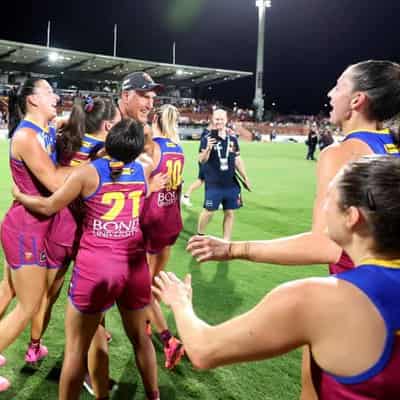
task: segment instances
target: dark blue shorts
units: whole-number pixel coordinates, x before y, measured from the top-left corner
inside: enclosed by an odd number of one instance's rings
[[[240,208],[242,204],[240,189],[236,184],[232,186],[226,187],[210,186],[206,187],[205,194],[204,208],[210,211],[214,211],[218,209],[221,203],[224,210],[232,210]]]
[[[203,181],[205,180],[203,169],[201,164],[199,162],[199,166],[198,179],[199,179]]]

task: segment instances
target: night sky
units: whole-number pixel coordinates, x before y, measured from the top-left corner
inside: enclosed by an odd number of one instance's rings
[[[49,18],[53,24],[51,46],[112,55],[113,39],[113,27],[116,22],[119,28],[118,56],[165,62],[172,62],[172,42],[176,41],[177,50],[176,63],[182,64],[249,71],[255,71],[257,40],[257,12],[254,0],[119,0],[19,1],[3,0],[0,27],[0,39],[4,39],[45,45],[47,24]],[[373,58],[400,61],[400,0],[272,0],[272,8],[268,10],[266,29],[264,89],[266,93],[266,107],[270,107],[275,101],[280,112],[317,113],[327,101],[326,93],[346,66],[357,61]],[[254,95],[254,84],[252,78],[206,88],[201,92],[202,97],[221,99],[230,107],[235,100],[244,105],[250,105]]]

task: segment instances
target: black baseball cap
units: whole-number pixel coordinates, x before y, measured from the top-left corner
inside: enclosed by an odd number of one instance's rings
[[[161,84],[154,82],[152,78],[147,73],[143,72],[135,72],[128,75],[123,79],[122,84],[122,90],[148,91],[152,91],[159,92],[163,90],[164,86]]]

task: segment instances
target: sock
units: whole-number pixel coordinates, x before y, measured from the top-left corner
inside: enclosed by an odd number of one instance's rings
[[[41,339],[35,339],[31,338],[30,345],[31,345],[35,347],[39,347],[40,345]]]
[[[151,392],[146,392],[147,400],[158,400],[160,395],[159,394],[159,390],[155,390]]]
[[[165,329],[167,330],[162,331],[159,335],[161,339],[164,344],[164,346],[168,347],[168,343],[170,339],[172,336],[169,330],[170,329]]]

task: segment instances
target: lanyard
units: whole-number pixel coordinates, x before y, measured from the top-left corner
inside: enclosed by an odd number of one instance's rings
[[[219,160],[224,159],[226,160],[228,158],[229,152],[230,138],[228,134],[227,137],[227,144],[226,148],[225,157],[223,158],[221,154],[221,149],[222,145],[221,142],[217,144],[216,148],[217,150]]]

